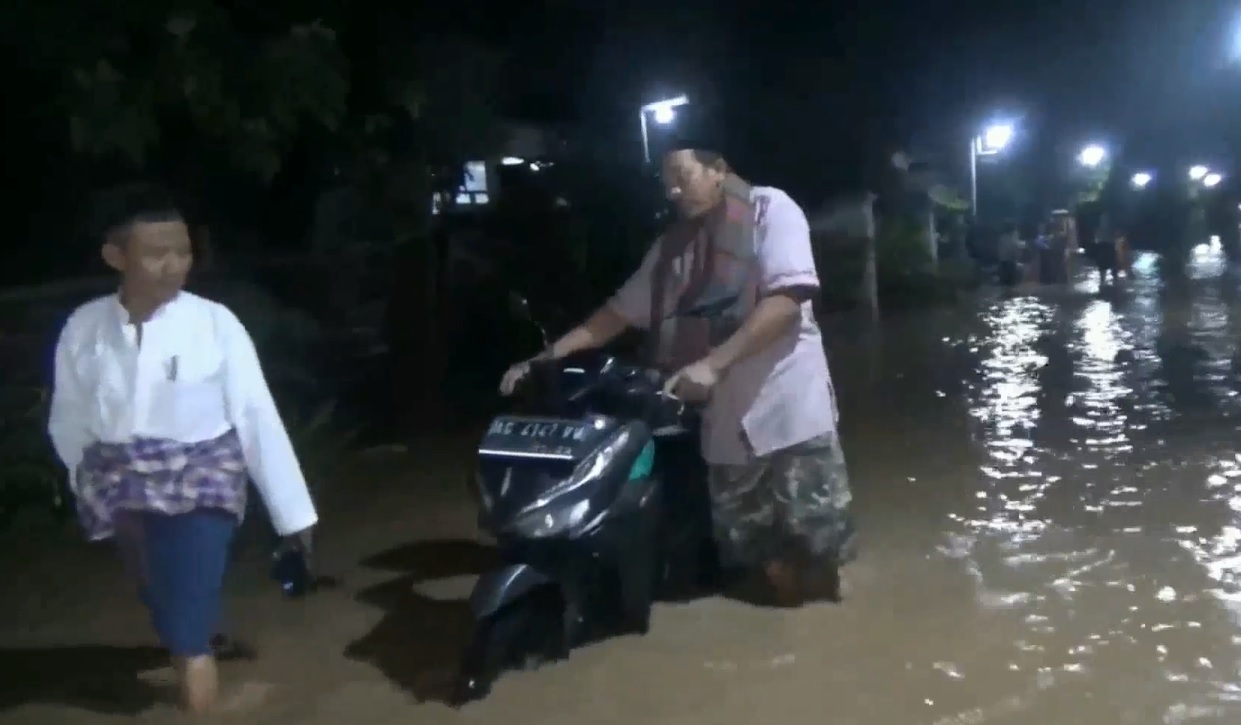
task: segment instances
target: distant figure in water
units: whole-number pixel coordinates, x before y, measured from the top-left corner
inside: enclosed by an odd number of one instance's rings
[[[114,539],[159,637],[171,656],[183,708],[197,715],[215,709],[219,686],[212,640],[219,624],[222,586],[232,537],[246,509],[247,478],[254,482],[278,532],[309,551],[311,529],[317,522],[317,513],[291,443],[268,388],[252,340],[236,316],[224,306],[182,290],[192,263],[191,241],[184,219],[169,195],[154,187],[139,185],[119,188],[102,200],[100,226],[103,260],[120,274],[119,291],[84,304],[71,314],[57,343],[49,430],[56,452],[68,469],[79,520],[88,540]]]
[[[1009,222],[1004,228],[999,238],[997,251],[998,263],[997,275],[999,283],[1005,287],[1012,287],[1018,285],[1022,280],[1023,271],[1022,260],[1025,250],[1016,225]]]
[[[1121,271],[1127,267],[1127,246],[1123,238],[1118,236],[1114,231],[1106,214],[1101,219],[1096,235],[1086,246],[1086,256],[1099,271],[1101,286],[1108,283],[1110,273],[1110,281],[1114,283],[1118,280]]]
[[[1065,283],[1069,280],[1068,257],[1068,239],[1067,235],[1051,229],[1044,224],[1039,226],[1037,247],[1039,255],[1039,281],[1044,284],[1060,284]]]

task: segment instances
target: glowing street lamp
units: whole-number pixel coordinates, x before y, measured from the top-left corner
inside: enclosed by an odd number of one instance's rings
[[[650,153],[647,115],[649,114],[655,123],[666,126],[676,122],[676,108],[689,104],[689,99],[685,94],[676,97],[653,102],[643,105],[640,109],[640,124],[643,144],[644,160],[649,164],[651,160]]]
[[[1194,165],[1189,170],[1189,178],[1194,181],[1200,181],[1210,173],[1209,168],[1203,165]]]
[[[1201,180],[1204,187],[1209,188],[1217,186],[1222,180],[1222,174],[1211,172],[1203,176]]]
[[[1104,147],[1096,144],[1091,144],[1082,149],[1077,158],[1080,164],[1088,168],[1096,168],[1104,161],[1107,156],[1107,152]]]
[[[1136,172],[1131,178],[1131,182],[1134,187],[1139,189],[1144,188],[1153,180],[1153,175],[1148,172]]]
[[[977,155],[981,156],[998,154],[1011,143],[1015,133],[1013,125],[1005,123],[989,125],[974,141]]]
[[[970,140],[971,205],[972,213],[976,219],[978,212],[978,157],[983,156],[989,156],[1001,153],[1011,142],[1015,134],[1015,127],[1010,123],[997,123],[984,128],[981,133]]]

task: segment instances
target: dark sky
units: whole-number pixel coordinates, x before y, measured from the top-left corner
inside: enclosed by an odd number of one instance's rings
[[[1144,134],[1199,144],[1228,122],[1225,115],[1241,107],[1241,67],[1229,64],[1229,37],[1241,27],[1241,3],[1222,0],[1018,0],[914,2],[895,0],[851,0],[836,2],[669,0],[544,0],[522,4],[499,23],[520,69],[511,87],[522,89],[519,105],[525,112],[595,118],[630,116],[639,101],[683,90],[701,100],[734,135],[748,135],[753,126],[792,124],[755,121],[757,115],[798,115],[803,123],[840,128],[866,123],[883,133],[937,147],[1000,111],[1020,114],[1029,137],[1043,142],[1077,143],[1077,138],[1102,137],[1142,144]]]

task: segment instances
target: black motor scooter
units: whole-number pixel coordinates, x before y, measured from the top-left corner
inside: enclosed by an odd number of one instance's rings
[[[575,646],[612,636],[647,632],[654,599],[718,589],[721,577],[711,537],[705,467],[699,455],[694,412],[681,401],[663,393],[664,377],[655,371],[619,363],[615,358],[601,354],[537,365],[531,374],[533,409],[492,420],[480,444],[476,480],[480,527],[496,538],[504,567],[480,576],[468,602],[477,621],[454,687],[453,703],[458,706],[485,696],[503,670],[564,659]],[[704,304],[681,314],[705,316],[732,300]],[[524,299],[515,304],[530,319]]]

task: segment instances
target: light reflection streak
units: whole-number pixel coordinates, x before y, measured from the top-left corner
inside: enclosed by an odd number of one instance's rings
[[[1018,298],[1004,301],[991,317],[992,335],[991,354],[981,362],[982,379],[976,402],[970,413],[989,427],[988,450],[997,458],[1009,462],[1018,460],[1032,444],[1028,434],[1039,418],[1038,395],[1040,387],[1036,372],[1047,363],[1047,357],[1036,350],[1035,346],[1042,336],[1042,325],[1052,311],[1047,305],[1033,298]]]
[[[1213,465],[1215,471],[1206,477],[1206,487],[1210,498],[1225,505],[1232,513],[1214,534],[1203,533],[1204,526],[1185,527],[1178,531],[1180,545],[1190,552],[1216,584],[1209,592],[1228,612],[1235,624],[1241,626],[1241,470],[1240,455],[1234,454],[1233,459],[1222,458]]]
[[[1160,298],[1165,286],[1158,272],[1159,261],[1157,255],[1147,252],[1136,254],[1132,267],[1132,277],[1125,281],[1125,325],[1129,332],[1128,347],[1123,352],[1131,379],[1143,381],[1157,389],[1165,382],[1160,378],[1161,361],[1157,351],[1158,342],[1165,326],[1165,311]],[[1133,431],[1143,428],[1150,422],[1168,420],[1173,413],[1161,398],[1149,393],[1145,395],[1135,395],[1131,403],[1131,423]]]
[[[1221,406],[1238,407],[1237,394],[1233,387],[1233,359],[1237,349],[1237,342],[1230,329],[1230,309],[1222,294],[1221,285],[1225,280],[1227,261],[1222,249],[1216,245],[1196,253],[1190,263],[1188,271],[1192,279],[1208,280],[1192,301],[1186,325],[1188,336],[1193,345],[1192,379],[1207,391],[1212,401]]]
[[[1037,539],[1044,533],[1047,524],[1038,516],[1037,505],[1056,477],[1046,477],[1040,468],[1046,457],[1036,447],[1034,435],[1042,415],[1040,396],[1044,387],[1039,377],[1050,360],[1039,348],[1049,334],[1048,328],[1054,320],[1054,308],[1036,297],[1019,297],[999,301],[983,315],[990,329],[989,342],[981,352],[978,378],[970,390],[970,414],[980,425],[979,443],[983,446],[984,463],[980,467],[981,479],[973,514],[956,518],[973,534],[969,540],[975,556],[982,554],[975,546],[1008,548]],[[982,570],[974,563],[979,599],[984,602],[1026,601],[1014,593],[996,590],[993,582],[983,581]]]
[[[1086,437],[1080,441],[1085,447],[1113,454],[1131,451],[1131,445],[1127,434],[1128,418],[1119,403],[1134,392],[1125,382],[1124,370],[1116,363],[1119,353],[1127,347],[1124,333],[1110,303],[1102,300],[1090,301],[1076,320],[1076,331],[1081,342],[1082,355],[1075,374],[1077,380],[1085,383],[1085,389],[1075,396],[1081,411],[1072,418],[1075,425],[1087,431]]]

